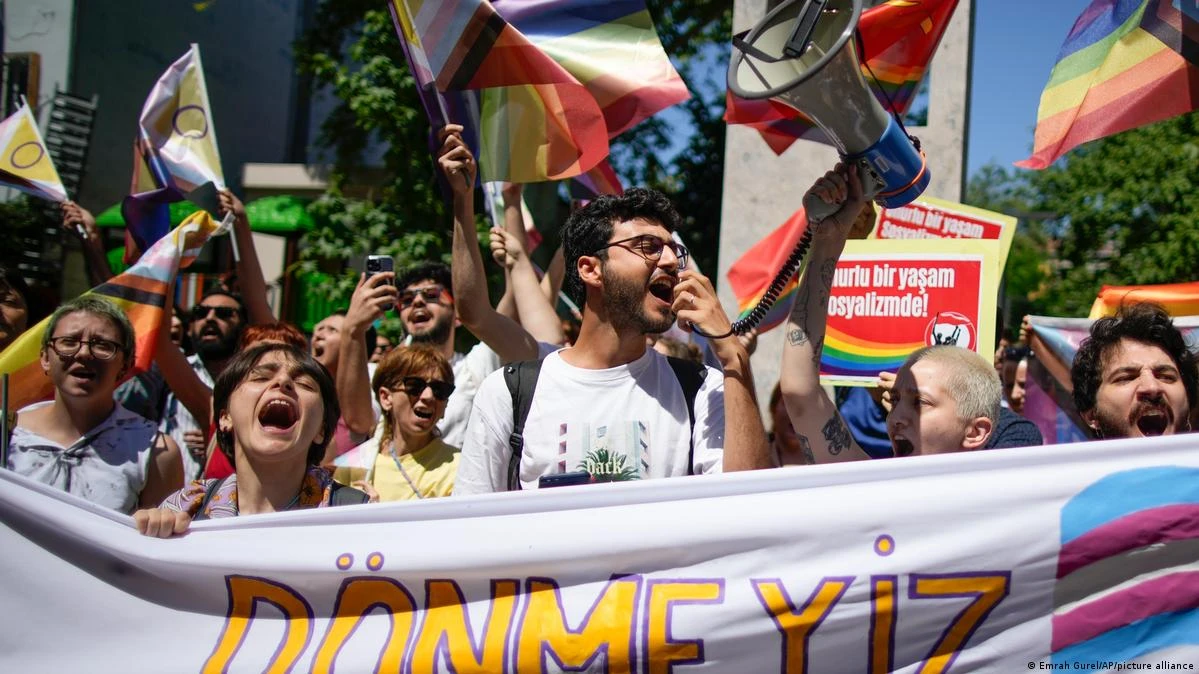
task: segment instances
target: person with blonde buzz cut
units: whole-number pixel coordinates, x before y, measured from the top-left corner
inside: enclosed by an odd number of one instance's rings
[[[835,213],[810,225],[814,231],[807,272],[799,285],[787,326],[780,381],[784,402],[798,437],[803,458],[811,463],[863,460],[871,457],[855,441],[844,419],[819,382],[819,368],[827,321],[827,308],[837,261],[865,203],[858,173],[841,164],[816,182],[805,197],[805,204],[815,199],[838,206]],[[957,346],[928,346],[912,353],[896,374],[891,393],[893,407],[888,415],[887,430],[895,456],[971,451],[985,447],[999,420],[1002,386],[992,364],[978,354]]]

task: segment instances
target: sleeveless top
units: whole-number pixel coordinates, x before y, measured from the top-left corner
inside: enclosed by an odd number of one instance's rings
[[[21,426],[13,429],[7,463],[8,468],[22,475],[96,503],[128,514],[135,510],[146,481],[152,450],[158,434],[156,425],[116,403],[111,415],[69,446],[64,447]],[[23,411],[30,411],[54,403],[44,402],[26,407]]]

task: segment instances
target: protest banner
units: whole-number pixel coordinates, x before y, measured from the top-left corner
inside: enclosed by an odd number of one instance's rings
[[[958,203],[923,196],[907,206],[893,209],[881,209],[872,237],[880,239],[966,239],[995,240],[1000,242],[999,270],[1003,271],[1017,224],[1017,218],[1000,213]]]
[[[931,240],[907,241],[849,241],[833,272],[832,289],[828,302],[828,318],[821,363],[821,383],[841,385],[872,385],[880,371],[895,371],[912,351],[927,345],[952,344],[976,351],[990,360],[993,351],[1000,242]]]
[[[0,598],[7,618],[0,633],[0,667],[3,671],[238,672],[532,672],[554,671],[665,672],[1010,672],[1055,669],[1104,671],[1104,661],[1183,669],[1199,660],[1199,587],[1195,583],[1199,456],[1186,436],[972,453],[292,512],[199,522],[182,538],[162,540],[138,536],[129,518],[0,470]]]

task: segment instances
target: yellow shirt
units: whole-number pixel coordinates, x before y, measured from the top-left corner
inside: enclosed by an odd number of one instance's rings
[[[369,471],[349,466],[338,466],[334,477],[345,485],[357,480],[367,480],[378,493],[381,502],[449,496],[452,491],[458,466],[459,450],[446,444],[440,438],[436,438],[419,451],[397,456],[398,463],[386,449],[374,452],[374,461]],[[419,492],[419,497],[413,487]]]

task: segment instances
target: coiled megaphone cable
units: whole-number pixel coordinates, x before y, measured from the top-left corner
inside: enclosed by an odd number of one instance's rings
[[[718,335],[710,335],[695,325],[691,325],[691,330],[708,339],[722,339],[736,334],[741,335],[756,327],[765,317],[776,302],[786,285],[796,273],[810,248],[814,223],[808,223],[796,247],[768,287],[763,296],[746,316],[733,322],[729,331]]]

